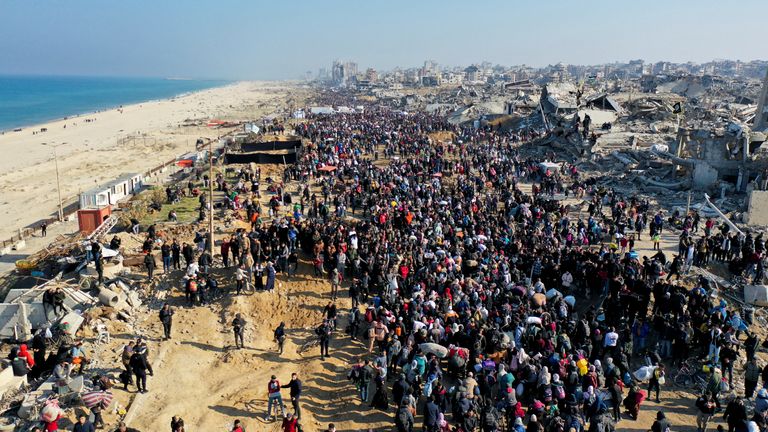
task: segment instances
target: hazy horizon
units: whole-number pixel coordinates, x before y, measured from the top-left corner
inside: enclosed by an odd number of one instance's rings
[[[240,80],[292,80],[322,68],[329,69],[333,59],[356,61],[362,71],[369,67],[383,70],[421,66],[425,60],[433,60],[442,66],[459,66],[486,61],[507,66],[523,64],[538,67],[559,63],[590,65],[642,59],[649,62],[663,61],[703,63],[717,59],[750,61],[766,59],[766,51],[760,47],[763,16],[768,16],[768,1],[745,0],[734,3],[703,1],[664,2],[656,0],[626,4],[598,0],[587,6],[556,0],[545,3],[488,1],[472,6],[465,2],[428,0],[417,2],[390,1],[383,5],[371,2],[350,3],[338,1],[272,3],[261,5],[239,0],[226,0],[213,3],[197,0],[156,2],[104,3],[93,0],[73,0],[66,2],[5,2],[0,8],[0,75],[147,77]]]

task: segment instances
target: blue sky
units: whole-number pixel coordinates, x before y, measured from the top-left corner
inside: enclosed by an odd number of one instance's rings
[[[221,0],[213,1],[181,0],[0,0],[0,74],[92,75],[217,78],[232,79],[290,79],[299,77],[303,72],[329,66],[334,59],[355,60],[363,68],[389,69],[395,66],[419,66],[428,58],[441,64],[464,65],[485,60],[506,65],[525,64],[539,66],[556,63],[591,64],[635,59],[703,62],[713,59],[766,59],[763,22],[768,15],[768,0],[713,1],[705,0],[562,1],[558,0],[441,1],[427,0],[351,1],[322,0],[302,1]]]

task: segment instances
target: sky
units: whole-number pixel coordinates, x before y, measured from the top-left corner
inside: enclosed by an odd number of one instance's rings
[[[487,61],[501,65],[598,64],[642,58],[647,61],[704,62],[715,59],[750,60],[768,58],[768,50],[764,46],[764,21],[768,13],[768,0],[631,0],[591,1],[531,0],[465,1],[443,0],[347,0],[222,0],[210,1],[188,0],[0,0],[0,74],[175,77],[230,79],[294,79],[323,67],[329,69],[334,59],[356,61],[361,70],[421,66],[425,60],[435,60],[441,65],[465,65]]]

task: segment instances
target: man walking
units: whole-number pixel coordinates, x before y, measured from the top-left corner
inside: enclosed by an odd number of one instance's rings
[[[714,400],[709,392],[704,392],[697,400],[695,404],[699,411],[696,422],[697,424],[697,432],[706,432],[707,426],[715,411],[716,407]]]
[[[161,247],[161,254],[163,265],[163,269],[164,273],[168,273],[171,269],[171,247],[168,242],[164,242]]]
[[[332,327],[328,320],[324,319],[322,324],[315,330],[319,338],[320,343],[321,355],[321,360],[330,355],[328,354],[330,339],[332,331]]]
[[[244,348],[244,330],[246,322],[242,317],[240,313],[237,313],[235,318],[232,323],[235,339],[235,348],[238,349]]]
[[[279,326],[274,330],[274,341],[278,344],[278,348],[279,354],[283,354],[283,348],[286,337],[285,328],[285,323],[281,322]]]
[[[145,256],[144,260],[144,264],[148,274],[148,280],[151,281],[153,277],[153,273],[155,268],[156,268],[156,264],[154,258],[154,256],[148,251]]]
[[[146,383],[147,371],[149,370],[152,375],[151,369],[145,356],[146,351],[145,347],[137,344],[137,346],[132,355],[130,361],[130,365],[136,380],[137,391],[141,393],[147,393]]]
[[[291,377],[291,379],[287,385],[282,388],[290,388],[290,396],[293,408],[297,419],[301,420],[301,412],[299,402],[302,392],[302,383],[298,376],[296,372],[294,372]]]
[[[761,376],[762,369],[761,368],[754,357],[753,357],[747,361],[745,365],[745,398],[752,398],[755,389]]]
[[[164,303],[159,314],[160,320],[162,324],[164,332],[164,339],[166,340],[171,338],[172,316],[174,315],[174,311],[170,307],[168,303]]]
[[[174,237],[171,247],[172,262],[174,270],[180,270],[180,260],[181,248],[178,242]]]
[[[97,272],[98,278],[98,282],[100,285],[103,284],[103,276],[104,274],[103,259],[100,253],[99,255],[94,258],[94,262],[95,268]]]

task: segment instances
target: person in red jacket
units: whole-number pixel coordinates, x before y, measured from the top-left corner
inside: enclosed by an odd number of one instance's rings
[[[240,420],[235,420],[234,423],[233,428],[231,432],[245,432],[245,430],[242,425]]]
[[[21,344],[19,348],[19,351],[17,356],[26,359],[27,365],[31,368],[35,366],[35,362],[32,353],[28,351],[28,348],[26,344]]]
[[[268,393],[268,403],[267,414],[265,417],[265,421],[268,421],[271,417],[273,404],[275,407],[275,412],[279,406],[282,415],[285,415],[285,410],[280,391],[281,386],[275,375],[272,375],[267,387]]]
[[[291,413],[287,413],[284,418],[282,424],[283,432],[297,432],[297,427],[298,421]]]

